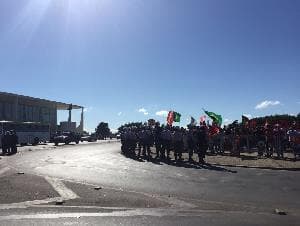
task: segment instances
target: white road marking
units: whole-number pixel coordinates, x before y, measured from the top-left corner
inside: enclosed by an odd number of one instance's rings
[[[53,185],[52,186],[64,200],[67,200],[79,198],[79,196],[70,189],[66,187],[62,181],[56,178],[46,177],[45,178],[49,184]]]
[[[11,209],[21,208],[25,208],[30,207],[35,205],[46,204],[48,203],[57,201],[61,199],[60,197],[56,197],[54,198],[50,198],[42,200],[37,200],[21,202],[17,203],[5,204],[0,204],[0,210]]]
[[[5,167],[1,169],[0,170],[0,175],[1,175],[10,170],[10,168],[9,167]]]
[[[236,210],[237,211],[219,210],[200,210],[182,211],[182,209],[146,209],[140,208],[142,209],[126,210],[107,212],[84,212],[60,213],[30,214],[12,215],[0,216],[0,221],[14,220],[35,219],[50,219],[69,218],[92,217],[121,217],[144,216],[152,216],[156,217],[171,216],[207,216],[207,214],[230,214],[231,217],[234,214],[245,214],[250,215],[248,214],[263,215],[265,216],[274,214],[270,212],[248,212]]]

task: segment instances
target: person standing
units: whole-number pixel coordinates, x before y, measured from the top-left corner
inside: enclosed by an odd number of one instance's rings
[[[4,132],[1,137],[2,151],[2,155],[6,155],[7,151],[6,135],[6,132]]]
[[[156,158],[160,158],[159,157],[163,158],[164,154],[163,156],[162,149],[162,141],[161,137],[162,129],[160,126],[159,122],[156,122],[154,130],[154,138],[156,153]]]
[[[196,136],[195,131],[196,133],[196,128],[194,126],[190,126],[188,131],[187,138],[188,151],[189,157],[189,162],[193,162],[193,155],[196,150],[196,146],[195,143],[196,145],[195,139],[196,141]]]
[[[161,137],[162,139],[162,152],[164,157],[166,154],[167,160],[170,160],[170,153],[172,145],[172,139],[171,128],[168,126],[167,126],[163,129]]]
[[[183,136],[182,132],[179,127],[176,127],[174,133],[174,138],[173,136],[174,144],[174,153],[176,163],[178,159],[179,162],[180,161],[182,161],[182,157],[183,141]]]
[[[205,159],[206,152],[208,148],[208,136],[206,127],[202,126],[198,129],[197,139],[198,137],[197,149],[199,161],[200,164],[204,164],[205,163],[204,159]]]
[[[11,152],[12,154],[16,154],[17,153],[17,149],[18,137],[15,130],[12,130],[11,133]]]
[[[266,144],[266,155],[267,157],[271,157],[273,154],[273,145],[274,139],[273,130],[271,126],[267,124],[265,132]]]

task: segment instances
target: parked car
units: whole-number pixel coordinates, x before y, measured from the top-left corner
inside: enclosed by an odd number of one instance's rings
[[[54,136],[53,141],[55,144],[56,145],[60,144],[58,143],[63,143],[68,144],[72,142],[76,142],[74,143],[78,144],[80,140],[80,135],[73,132],[63,132],[60,134],[56,134],[58,135]]]
[[[86,141],[90,142],[94,142],[97,141],[97,138],[95,134],[90,134],[92,135],[86,135],[81,137],[81,142]]]

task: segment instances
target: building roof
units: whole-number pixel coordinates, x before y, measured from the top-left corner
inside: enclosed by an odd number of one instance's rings
[[[12,93],[4,92],[0,92],[0,97],[7,99],[5,98],[8,97],[17,97],[26,100],[36,102],[38,102],[42,104],[46,104],[54,106],[56,106],[56,109],[59,110],[68,110],[72,105],[72,109],[79,109],[83,108],[83,106],[71,104],[71,103],[68,104],[66,103],[54,101],[38,98],[27,96]]]

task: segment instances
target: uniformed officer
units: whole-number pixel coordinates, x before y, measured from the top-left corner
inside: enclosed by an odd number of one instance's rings
[[[178,161],[182,161],[182,157],[183,141],[183,134],[180,128],[179,127],[175,127],[174,133],[173,135],[174,147],[174,151],[175,161],[180,160]]]
[[[166,154],[167,160],[170,160],[170,153],[172,146],[172,136],[171,131],[169,126],[167,126],[163,129],[161,137],[162,139],[162,152],[164,157]]]
[[[159,155],[162,159],[164,156],[162,152],[162,140],[161,138],[162,128],[159,123],[160,122],[156,122],[154,130],[154,139],[156,151],[156,158],[159,158]]]
[[[207,130],[205,126],[202,126],[198,129],[197,134],[197,151],[198,153],[199,163],[205,163],[204,159],[206,154],[206,152],[208,148],[208,137]]]
[[[192,162],[193,160],[193,154],[196,150],[196,128],[194,126],[190,126],[188,131],[187,138],[188,151],[189,157],[189,161]]]

